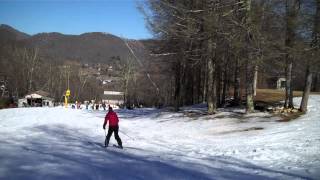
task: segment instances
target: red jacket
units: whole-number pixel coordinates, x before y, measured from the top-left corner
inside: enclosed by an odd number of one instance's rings
[[[104,124],[104,128],[107,123],[109,119],[109,126],[118,126],[118,124],[119,120],[117,115],[114,111],[110,111],[106,114]]]

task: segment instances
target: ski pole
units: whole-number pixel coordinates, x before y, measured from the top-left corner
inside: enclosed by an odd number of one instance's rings
[[[105,136],[105,140],[104,144],[105,142],[105,147],[108,147],[106,146],[107,138],[106,130],[104,128]]]
[[[120,132],[126,136],[133,140],[136,140],[132,137],[131,137],[125,133],[119,130],[119,132]]]

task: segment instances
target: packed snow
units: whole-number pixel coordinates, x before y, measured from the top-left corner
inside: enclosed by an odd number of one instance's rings
[[[113,135],[108,148],[103,147],[105,133],[102,127],[106,111],[99,111],[58,107],[54,108],[21,108],[0,110],[0,179],[93,179],[97,180],[102,179],[320,179],[320,96],[311,96],[308,113],[292,121],[286,122],[279,122],[280,118],[266,113],[259,112],[246,115],[243,109],[220,109],[216,115],[203,115],[205,108],[201,106],[186,107],[180,112],[174,113],[164,109],[152,109],[116,110],[120,118],[120,130],[119,134],[123,142],[124,150],[112,147],[116,142]],[[298,103],[299,99],[294,99]]]

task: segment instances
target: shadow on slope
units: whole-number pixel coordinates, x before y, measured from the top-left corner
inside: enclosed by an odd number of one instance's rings
[[[289,178],[306,178],[295,175],[263,168],[231,157],[213,157],[209,159],[199,159],[191,162],[183,159],[177,160],[161,158],[159,153],[149,151],[137,148],[126,148],[122,150],[114,148],[105,149],[100,147],[98,141],[103,142],[103,137],[99,139],[87,135],[69,127],[58,125],[49,126],[45,125],[31,128],[29,132],[37,132],[35,136],[31,136],[22,141],[17,140],[11,141],[5,141],[0,149],[0,178],[11,179],[80,179],[184,179],[269,179],[281,176],[285,176]]]

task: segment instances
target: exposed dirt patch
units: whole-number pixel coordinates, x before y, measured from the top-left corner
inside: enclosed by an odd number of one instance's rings
[[[262,130],[265,128],[259,127],[250,127],[252,128],[248,128],[241,131],[251,131],[258,130]]]
[[[265,128],[261,127],[251,127],[249,128],[236,130],[226,131],[219,133],[220,134],[228,134],[240,132],[246,132],[253,131],[262,130]]]
[[[270,103],[275,103],[281,101],[285,99],[285,91],[281,90],[273,89],[258,89],[257,92],[257,96],[255,97],[255,101],[262,101]],[[300,91],[293,91],[293,96],[295,97],[302,96],[302,92]]]
[[[191,118],[204,116],[207,115],[208,115],[208,113],[204,111],[186,111],[185,110],[184,115]]]
[[[298,111],[297,112],[289,113],[287,113],[279,114],[280,118],[278,121],[279,122],[289,122],[294,120],[298,118],[305,113]]]

